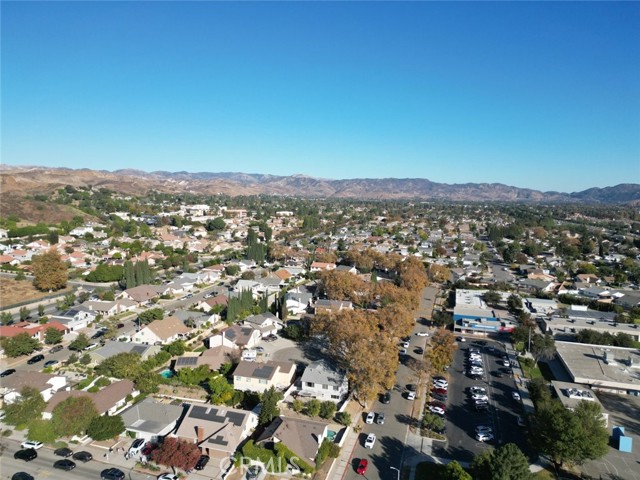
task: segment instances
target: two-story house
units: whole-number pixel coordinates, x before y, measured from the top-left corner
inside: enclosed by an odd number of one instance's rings
[[[283,390],[289,387],[293,381],[295,375],[296,367],[295,363],[283,361],[268,361],[261,363],[241,360],[234,371],[234,389],[243,391],[247,390],[261,393],[273,387],[279,390]]]
[[[133,335],[132,341],[136,343],[153,345],[160,344],[168,344],[180,339],[184,338],[193,330],[188,327],[179,319],[172,316],[160,320],[156,320],[147,325]]]
[[[299,392],[301,396],[313,397],[323,401],[330,400],[337,403],[344,399],[348,391],[348,381],[345,373],[339,371],[331,365],[325,360],[319,360],[311,363],[306,367],[300,380]]]

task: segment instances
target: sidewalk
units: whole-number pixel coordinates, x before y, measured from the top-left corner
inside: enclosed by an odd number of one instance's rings
[[[352,454],[359,437],[362,426],[362,416],[363,408],[354,400],[350,400],[348,405],[346,411],[350,413],[352,419],[352,423],[345,433],[345,439],[338,458],[334,460],[332,465],[326,478],[332,480],[342,479],[346,473],[347,469],[351,468]]]

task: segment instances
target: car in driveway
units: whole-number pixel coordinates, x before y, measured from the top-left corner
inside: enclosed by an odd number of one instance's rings
[[[366,459],[361,459],[359,462],[356,470],[357,474],[362,475],[366,473],[368,466],[368,460]]]
[[[27,361],[27,364],[35,364],[45,359],[44,355],[40,354],[34,356]]]
[[[125,478],[125,474],[120,469],[116,468],[110,468],[101,471],[101,480],[124,480]]]
[[[366,415],[365,422],[367,424],[373,424],[375,417],[375,413],[372,411]]]
[[[364,445],[365,448],[371,448],[371,450],[374,446],[376,441],[376,435],[373,433],[369,433],[371,434],[368,434],[365,440]]]
[[[197,462],[195,466],[195,470],[203,470],[211,458],[207,455],[201,455]]]
[[[54,455],[59,456],[66,458],[71,456],[73,455],[73,451],[68,448],[64,447],[63,448],[59,448],[55,450],[54,451]]]
[[[130,456],[134,456],[139,454],[142,450],[145,444],[145,440],[143,439],[136,439],[132,444],[129,449],[128,452]]]
[[[55,462],[54,462],[53,466],[55,469],[59,469],[67,471],[73,470],[76,466],[75,462],[71,461],[73,460],[63,459],[65,460],[59,460]]]
[[[41,442],[30,440],[26,440],[21,443],[21,447],[24,449],[35,449],[35,450],[39,449],[43,447],[43,443]]]
[[[4,370],[1,374],[0,372],[0,377],[5,377],[10,375],[16,372],[16,370],[12,368]]]
[[[29,449],[24,449],[17,451],[14,455],[14,459],[18,459],[27,462],[34,460],[38,456],[36,450],[31,448]]]
[[[477,433],[475,437],[476,440],[481,442],[485,442],[493,440],[494,437],[493,434],[489,433]]]
[[[75,460],[81,461],[85,463],[92,460],[93,458],[91,453],[86,451],[81,451],[73,454],[72,458]]]

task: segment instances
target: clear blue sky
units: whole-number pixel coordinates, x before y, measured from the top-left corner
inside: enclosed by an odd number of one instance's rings
[[[566,192],[640,181],[640,2],[478,2],[297,2],[1,2],[2,51],[2,162],[11,165],[39,165],[112,170],[121,169],[298,174],[329,178],[419,177],[445,183],[496,182],[523,187]]]

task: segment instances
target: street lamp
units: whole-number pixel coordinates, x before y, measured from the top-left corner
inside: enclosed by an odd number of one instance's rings
[[[391,466],[390,465],[390,469],[395,470],[397,473],[397,480],[400,480],[400,470],[398,468]]]

